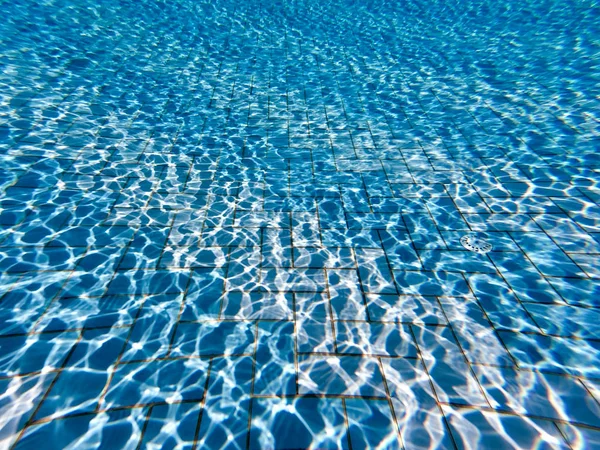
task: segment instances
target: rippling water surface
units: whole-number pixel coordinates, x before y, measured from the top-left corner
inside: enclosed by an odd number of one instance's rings
[[[37,449],[233,448],[600,449],[600,5],[592,0],[217,1],[49,0],[2,2],[0,38],[0,448]],[[470,252],[461,245],[461,237],[473,233],[493,246],[489,253]]]

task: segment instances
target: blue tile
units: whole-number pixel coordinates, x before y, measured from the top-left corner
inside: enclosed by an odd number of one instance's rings
[[[296,395],[296,377],[295,352],[296,346],[293,322],[259,322],[256,353],[254,393],[260,395]]]
[[[141,431],[145,416],[145,411],[139,407],[134,409],[113,411],[94,415],[90,414],[48,422],[28,428],[15,447],[19,449],[37,448],[41,446],[50,449],[62,449],[69,446],[89,445],[93,442],[94,447],[100,449],[109,449],[113,448],[132,449],[136,448],[141,437]]]
[[[591,278],[598,278],[600,275],[600,271],[598,268],[596,255],[582,254],[570,254],[571,258],[576,264],[576,265],[582,269],[583,273],[577,273],[581,276],[586,275]]]
[[[106,371],[117,361],[125,344],[129,329],[125,328],[84,330],[82,337],[77,343],[65,365],[65,369],[86,369],[96,371]]]
[[[444,297],[439,299],[442,308],[467,359],[472,363],[483,363],[506,366],[513,366],[514,362],[509,355],[484,312],[473,299],[466,297]]]
[[[198,432],[198,445],[204,448],[241,448],[246,446],[248,435],[250,400],[250,393],[252,378],[252,360],[248,357],[242,358],[220,358],[213,360],[206,398]]]
[[[159,208],[114,208],[105,223],[110,225],[125,226],[152,226],[165,227],[170,225],[173,220],[174,213],[171,211],[164,211]]]
[[[294,245],[300,247],[321,246],[322,241],[321,232],[318,226],[318,215],[304,212],[292,213],[292,233],[291,237]]]
[[[292,267],[293,265],[292,247],[290,246],[283,247],[267,240],[262,247],[262,267],[269,268],[274,267]]]
[[[498,334],[510,353],[517,361],[520,367],[529,368],[551,373],[565,373],[582,376],[596,377],[599,373],[598,364],[600,357],[600,345],[595,341],[588,341],[547,336],[538,334],[527,335],[518,333],[506,332],[499,332]]]
[[[421,262],[414,248],[416,244],[413,242],[414,237],[405,231],[399,230],[388,230],[378,231],[382,241],[382,246],[385,251],[388,262],[393,269],[418,270],[422,268]]]
[[[166,449],[182,448],[189,449],[193,447],[196,430],[201,410],[199,403],[174,403],[176,404],[159,405],[152,407],[151,411],[144,429],[143,438],[141,444],[142,448],[147,448],[158,447]]]
[[[407,326],[392,324],[361,322],[353,322],[339,321],[335,323],[337,349],[338,353],[345,354],[388,356],[417,357],[417,350]]]
[[[126,347],[123,351],[120,361],[144,360],[164,357],[170,349],[171,340],[181,310],[182,296],[172,295],[158,295],[146,298],[143,303],[129,334]]]
[[[325,271],[320,269],[297,269],[275,268],[273,269],[262,269],[260,272],[262,287],[268,291],[273,292],[322,292],[326,290]]]
[[[25,374],[43,370],[56,369],[61,367],[78,338],[78,332],[64,332],[62,333],[47,333],[17,336],[0,338],[0,374],[3,376],[9,376],[19,374]]]
[[[361,287],[361,281],[356,270],[327,270],[327,282],[329,297],[333,318],[343,320],[362,320],[366,319],[366,308]]]
[[[137,268],[155,268],[162,253],[170,229],[166,228],[159,228],[141,227],[137,232],[129,244],[128,249],[119,263],[119,269],[123,270]]]
[[[546,199],[539,197],[510,197],[508,198],[486,198],[485,201],[492,213],[503,214],[501,213],[512,214],[534,214],[561,213],[561,210],[550,199]]]
[[[291,320],[293,317],[293,295],[288,293],[243,292],[231,292],[223,297],[223,308],[221,314],[221,318],[226,319],[267,319],[275,320],[280,319]]]
[[[583,277],[585,276],[581,269],[568,258],[554,242],[550,237],[543,233],[520,233],[512,232],[511,236],[542,274],[549,277]]]
[[[551,286],[546,278],[520,253],[491,253],[490,257],[506,281],[520,300],[524,302],[559,303],[563,303],[562,299]]]
[[[82,368],[70,368],[62,371],[58,376],[57,382],[54,384],[35,415],[35,420],[50,419],[85,412],[94,412],[98,404],[99,397],[102,393],[108,380],[108,373]]]
[[[141,301],[140,296],[105,296],[101,297],[73,297],[56,299],[48,308],[38,323],[37,328],[42,331],[60,331],[85,327],[107,327],[132,324],[140,307]],[[67,291],[66,294],[72,291]]]
[[[593,279],[554,278],[549,280],[548,280],[552,286],[568,304],[576,306],[600,306],[600,282]]]
[[[366,294],[366,301],[370,319],[374,321],[397,321],[405,323],[426,324],[446,324],[447,320],[440,306],[435,297],[412,295],[370,294]]]
[[[397,292],[389,264],[384,251],[377,249],[355,249],[356,257],[361,284],[363,291],[369,293],[384,293],[393,294]]]
[[[127,406],[165,402],[169,403],[186,400],[195,400],[199,402],[205,394],[205,382],[208,370],[208,362],[200,359],[179,359],[175,360],[162,360],[138,363],[120,364],[114,372],[101,407],[114,407]]]
[[[7,446],[11,445],[32,415],[43,398],[43,397],[57,375],[54,372],[24,377],[7,378],[0,381],[0,409],[4,412],[0,420],[0,442]]]
[[[487,406],[487,402],[477,381],[471,372],[459,346],[449,327],[437,327],[411,326],[415,334],[416,342],[425,365],[431,378],[438,399],[442,402],[467,405]]]
[[[344,206],[339,196],[339,190],[336,197],[333,192],[331,198],[323,198],[317,200],[317,206],[319,214],[319,223],[321,228],[329,229],[330,228],[347,228],[347,223]]]
[[[158,268],[200,268],[204,269],[209,268],[220,268],[226,266],[227,256],[229,251],[229,247],[209,247],[183,246],[165,246],[162,250],[158,264]]]
[[[254,339],[254,324],[248,322],[226,321],[221,322],[215,321],[207,321],[200,323],[183,323],[178,326],[174,337],[172,354],[175,356],[195,356],[228,355],[238,355],[251,353],[253,349]]]
[[[516,231],[536,232],[541,230],[532,219],[527,214],[479,214],[465,214],[464,216],[470,228],[474,231],[491,231],[505,232]]]
[[[544,333],[551,335],[569,337],[569,336],[587,339],[596,339],[600,338],[600,313],[592,309],[573,306],[534,304],[526,304],[525,308],[539,326]]]
[[[323,229],[321,234],[322,236],[322,244],[326,247],[351,247],[355,248],[360,247],[372,247],[376,248],[381,247],[381,242],[377,230],[365,229],[353,229],[338,228],[334,229]]]
[[[600,421],[600,405],[579,380],[561,375],[487,367],[476,367],[475,371],[482,386],[493,408],[502,411],[508,411],[543,418],[561,420],[593,426],[597,426]]]
[[[0,303],[0,335],[6,335],[22,333],[26,333],[32,330],[39,319],[60,290],[69,272],[50,272],[24,276],[19,278],[9,278],[1,280],[6,291]]]
[[[245,212],[237,214],[234,222],[234,226],[239,227],[253,227],[276,228],[289,228],[291,223],[289,214],[287,213],[264,211],[258,211],[256,212]]]
[[[300,353],[331,353],[335,351],[332,322],[326,318],[312,318],[306,315],[301,315],[296,322],[296,333],[297,351]]]
[[[437,197],[435,198],[427,199],[425,203],[431,214],[435,222],[438,229],[443,230],[464,230],[468,232],[471,226],[468,222],[468,215],[463,214],[459,211],[451,200],[443,197]],[[482,216],[478,215],[475,217],[479,218]]]
[[[379,213],[407,213],[422,212],[426,211],[425,205],[422,201],[406,197],[389,198],[383,197],[375,197],[371,196],[370,199],[371,206],[374,212]]]
[[[444,412],[448,418],[448,422],[458,448],[483,448],[506,449],[539,447],[537,448],[554,448],[565,449],[569,448],[563,437],[552,422],[548,422],[516,416],[502,415],[476,410],[461,410],[443,407]]]
[[[195,269],[191,272],[191,278],[186,288],[181,320],[200,320],[218,317],[221,310],[221,303],[225,289],[224,270],[220,269],[212,269],[201,268]]]
[[[469,293],[469,288],[462,275],[450,272],[398,271],[394,271],[395,280],[398,286],[399,293],[405,295],[426,295],[441,296],[445,295],[458,296]]]
[[[445,419],[438,404],[428,375],[421,361],[399,358],[382,359],[382,365],[389,391],[395,416],[405,448],[427,448],[433,446],[439,448],[454,448],[451,438],[446,426]]]
[[[3,253],[3,258],[0,262],[0,271],[7,273],[19,273],[46,270],[71,270],[75,268],[78,260],[84,252],[85,248],[78,247],[66,248],[40,247],[29,247],[25,248],[16,248],[6,249]]]
[[[467,251],[426,250],[422,250],[418,252],[424,268],[427,270],[442,272],[481,273],[487,273],[496,274],[496,268],[485,255]]]
[[[558,423],[557,426],[566,438],[567,441],[572,448],[582,447],[583,448],[594,448],[600,444],[600,433],[598,430],[569,424]]]
[[[384,2],[375,8],[364,2],[238,2],[94,2],[77,0],[65,7],[59,2],[5,2],[0,27],[0,96],[0,386],[0,447],[14,447],[141,448],[392,448],[565,447],[594,447],[599,386],[597,313],[600,273],[600,189],[595,58],[596,11],[578,4],[482,0],[468,11],[447,2]],[[459,243],[462,235],[484,231],[494,247],[486,256],[469,252]]]
[[[341,269],[356,268],[356,261],[350,248],[338,247],[294,247],[294,267],[301,268],[320,268]]]
[[[382,447],[392,449],[398,449],[403,448],[396,423],[395,425],[390,405],[387,401],[377,401],[358,399],[347,399],[345,403],[348,420],[350,438],[353,449]]]
[[[374,213],[364,212],[348,212],[346,215],[348,223],[348,228],[351,230],[385,230],[389,228],[404,229],[405,225],[402,214],[396,213]],[[353,211],[353,208],[346,207],[348,211]]]
[[[333,395],[386,397],[381,370],[376,359],[371,357],[347,356],[334,357],[330,356],[311,356],[299,360],[298,384],[300,394],[320,394]],[[367,381],[362,380],[366,377]]]
[[[349,448],[348,437],[342,400],[336,399],[301,398],[293,399],[275,398],[273,399],[253,399],[252,404],[252,426],[250,436],[250,448],[271,448],[275,449],[298,448],[317,448],[330,449]]]
[[[107,294],[111,295],[136,294],[175,294],[184,292],[187,286],[189,278],[189,271],[177,270],[127,270],[129,271],[117,272],[108,286]]]
[[[470,287],[478,300],[480,306],[485,312],[487,317],[497,329],[504,329],[518,331],[533,331],[540,332],[539,328],[511,290],[507,283],[499,275],[483,274],[469,274],[466,278]]]

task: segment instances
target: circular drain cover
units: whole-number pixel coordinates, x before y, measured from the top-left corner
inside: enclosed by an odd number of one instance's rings
[[[482,254],[487,253],[492,250],[492,244],[485,239],[485,235],[475,234],[468,234],[470,235],[463,236],[460,240],[461,244],[467,249],[473,252]]]

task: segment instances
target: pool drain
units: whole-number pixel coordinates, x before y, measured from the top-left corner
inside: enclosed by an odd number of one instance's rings
[[[471,234],[461,237],[460,241],[464,248],[473,252],[483,254],[487,253],[492,250],[493,247],[491,243],[486,240],[485,235],[481,234]]]

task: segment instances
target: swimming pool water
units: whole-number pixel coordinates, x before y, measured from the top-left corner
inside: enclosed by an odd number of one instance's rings
[[[51,0],[3,2],[0,38],[0,448],[34,449],[237,448],[469,448],[600,448],[600,6],[594,0],[355,1]],[[461,245],[461,237],[477,232],[493,246],[489,253],[470,252]]]

